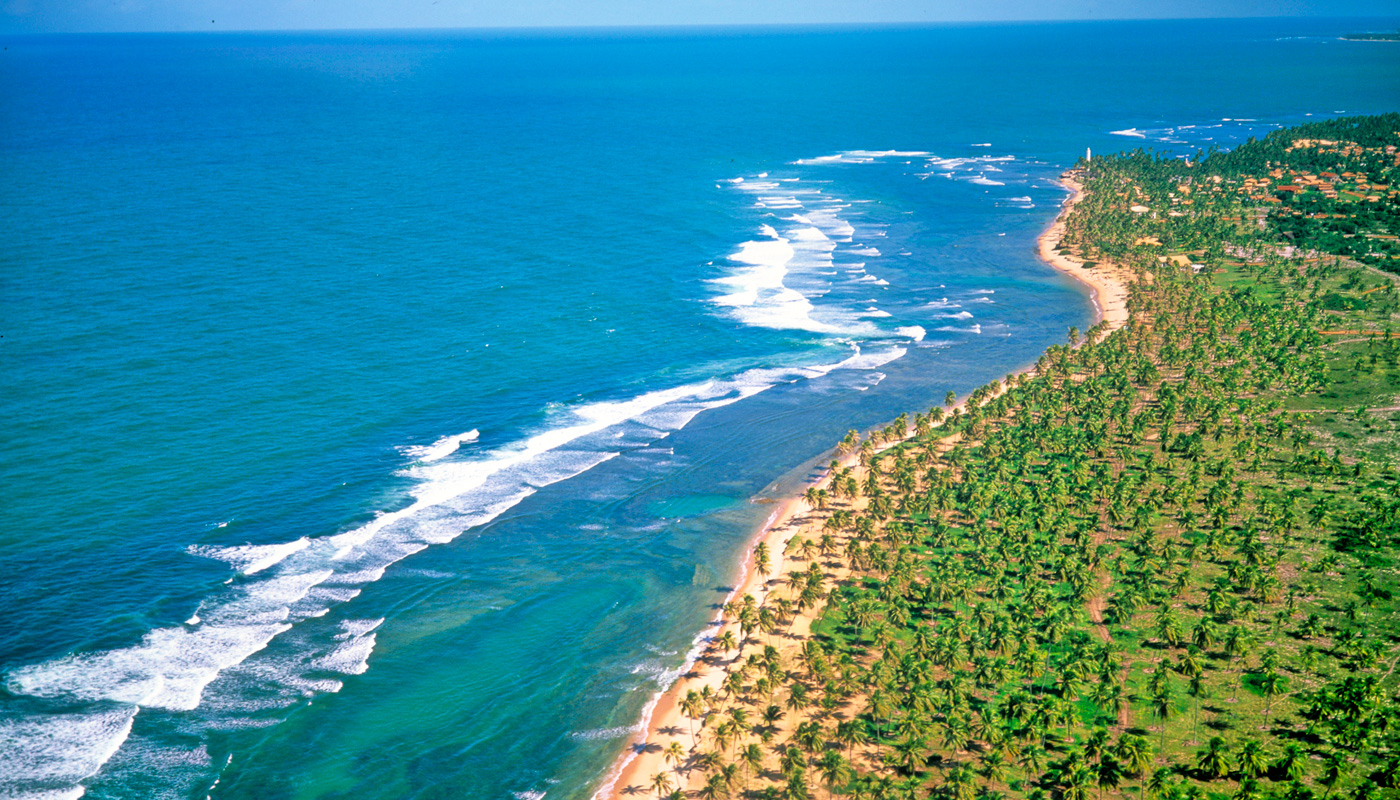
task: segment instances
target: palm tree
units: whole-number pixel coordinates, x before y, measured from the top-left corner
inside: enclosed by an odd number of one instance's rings
[[[718,800],[721,798],[727,798],[729,794],[722,774],[712,774],[708,778],[705,784],[699,791],[699,797],[703,800]]]
[[[1270,717],[1273,699],[1283,691],[1284,682],[1280,675],[1272,668],[1265,672],[1260,681],[1260,687],[1267,699],[1265,713],[1266,725]]]
[[[680,774],[680,765],[685,761],[686,753],[685,749],[678,740],[673,739],[663,751],[663,761],[671,765],[678,778]]]
[[[722,653],[727,653],[738,648],[738,643],[732,630],[726,630],[719,638],[716,642]]]
[[[741,761],[745,766],[746,775],[745,778],[745,786],[747,791],[749,781],[753,773],[761,771],[763,760],[763,753],[761,748],[756,744],[750,743],[739,750],[739,757]]]
[[[1174,699],[1170,685],[1164,684],[1151,697],[1153,715],[1161,720],[1161,739],[1158,749],[1164,749],[1167,726],[1166,722],[1175,713]]]
[[[1238,765],[1241,773],[1248,778],[1256,778],[1268,771],[1268,759],[1262,743],[1256,740],[1247,740],[1241,745],[1238,757]]]
[[[1343,779],[1349,766],[1348,756],[1343,752],[1338,750],[1333,750],[1324,758],[1324,768],[1322,776],[1318,779],[1321,784],[1326,787],[1327,791],[1324,797],[1330,796],[1339,782]]]
[[[857,719],[838,721],[834,737],[837,742],[846,748],[848,760],[850,757],[853,746],[866,744],[869,740],[864,723]]]
[[[1199,752],[1197,758],[1197,765],[1200,770],[1212,779],[1222,778],[1230,772],[1231,767],[1229,751],[1223,738],[1217,736],[1210,739],[1205,750]]]
[[[1153,754],[1149,741],[1144,737],[1133,734],[1125,734],[1120,739],[1115,749],[1116,755],[1129,774],[1140,779],[1144,777],[1147,770],[1153,762]],[[1141,785],[1140,798],[1144,795],[1147,781],[1143,780]]]
[[[1225,653],[1235,664],[1249,652],[1251,643],[1248,633],[1238,626],[1232,626],[1227,633],[1224,645]],[[1239,677],[1239,682],[1242,686],[1243,678],[1243,671],[1238,669]],[[1232,703],[1236,698],[1237,692],[1231,697]]]
[[[981,759],[981,771],[984,777],[991,783],[1005,783],[1007,766],[1005,758],[999,749],[992,749],[984,754]]]
[[[824,746],[824,732],[819,722],[809,720],[799,724],[793,734],[793,740],[807,752],[814,753]]]
[[[695,721],[705,713],[705,701],[701,694],[694,690],[689,690],[681,704],[682,711],[689,721],[693,740],[692,749],[698,745],[695,727]]]
[[[1046,762],[1046,752],[1042,746],[1032,745],[1022,751],[1018,760],[1018,765],[1024,769],[1024,780],[1029,781],[1032,772],[1039,772],[1044,769]]]
[[[1146,783],[1147,790],[1159,798],[1172,783],[1171,778],[1173,773],[1171,769],[1166,767],[1162,767],[1155,770]]]
[[[1100,788],[1100,800],[1101,800],[1104,788],[1115,788],[1120,785],[1123,774],[1122,766],[1112,753],[1105,752],[1094,768],[1094,775],[1097,783]]]
[[[1200,711],[1203,700],[1209,696],[1209,691],[1204,681],[1204,673],[1198,672],[1189,679],[1186,693],[1196,701],[1193,708],[1192,740],[1196,740]]]
[[[828,750],[819,758],[816,765],[828,787],[829,796],[835,796],[837,783],[843,785],[850,781],[854,773],[849,763],[838,751]]]
[[[949,797],[959,800],[971,800],[974,794],[976,786],[975,775],[969,766],[961,765],[948,772],[945,784]]]
[[[1290,780],[1300,780],[1306,775],[1306,765],[1307,757],[1301,746],[1296,743],[1291,742],[1285,745],[1284,750],[1279,759],[1273,764],[1273,768],[1278,769]]]
[[[652,788],[656,791],[659,800],[671,790],[671,778],[669,774],[663,771],[653,776],[651,784]]]
[[[796,746],[791,745],[781,750],[779,760],[781,774],[790,779],[795,772],[805,767],[807,763],[807,758],[804,752]]]

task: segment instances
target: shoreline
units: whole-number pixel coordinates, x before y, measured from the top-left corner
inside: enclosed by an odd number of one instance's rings
[[[742,658],[743,644],[737,620],[725,621],[721,611],[682,666],[683,673],[668,687],[659,692],[645,708],[634,735],[608,771],[591,800],[620,800],[622,795],[645,795],[655,792],[653,777],[662,772],[673,776],[675,788],[694,789],[690,770],[683,768],[699,750],[692,744],[690,723],[680,706],[686,693],[708,687],[717,692],[734,665]],[[1127,298],[1130,273],[1116,265],[1103,261],[1086,270],[1082,262],[1054,251],[1064,235],[1066,215],[1086,196],[1082,186],[1066,176],[1059,181],[1073,194],[1063,202],[1054,222],[1036,238],[1037,254],[1046,264],[1089,287],[1097,318],[1094,324],[1103,323],[1104,335],[1124,326],[1128,320]],[[751,593],[760,605],[782,580],[787,544],[801,532],[806,523],[801,517],[814,511],[799,494],[785,500],[746,547],[734,590],[725,599],[726,604]],[[784,655],[796,650],[824,609],[824,602],[798,613],[776,646]],[[753,566],[753,552],[760,541],[768,546],[771,572],[764,580]],[[729,630],[740,643],[740,649],[718,652],[715,643]],[[679,742],[687,757],[678,765],[667,759],[673,742]],[[843,467],[855,465],[859,457],[855,453],[839,458]],[[831,482],[830,472],[810,485],[821,490]],[[1034,372],[1034,364],[1015,370],[1012,374]],[[900,443],[888,440],[879,451]],[[846,570],[838,570],[834,582],[839,582]],[[965,407],[966,398],[955,407]],[[783,728],[796,724],[791,719]]]
[[[1085,197],[1084,187],[1069,177],[1062,177],[1058,182],[1073,194],[1061,204],[1061,209],[1055,220],[1037,239],[1037,253],[1042,260],[1057,270],[1091,288],[1091,301],[1095,306],[1099,322],[1103,322],[1108,333],[1125,326],[1128,318],[1127,304],[1128,286],[1132,279],[1130,274],[1117,265],[1107,262],[1097,262],[1095,267],[1086,270],[1080,260],[1055,252],[1065,232],[1065,219],[1075,205]]]

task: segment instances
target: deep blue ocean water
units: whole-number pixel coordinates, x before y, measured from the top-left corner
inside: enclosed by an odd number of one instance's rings
[[[1193,151],[1313,117],[1394,110],[1400,95],[1400,45],[1337,42],[1336,35],[1397,21],[1250,21],[875,28],[6,37],[0,59],[0,393],[6,419],[0,457],[6,523],[0,529],[0,795],[28,797],[587,798],[629,737],[645,703],[673,677],[737,573],[741,553],[780,497],[811,477],[847,428],[868,429],[1010,372],[1094,317],[1086,291],[1034,259],[1033,243],[1065,195],[1052,179],[1082,154],[1145,145]]]

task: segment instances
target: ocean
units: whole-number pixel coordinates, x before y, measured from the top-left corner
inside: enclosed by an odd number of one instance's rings
[[[34,798],[586,798],[601,782],[651,698],[679,672],[735,580],[746,547],[777,505],[818,473],[847,429],[868,430],[1018,369],[1095,318],[1086,290],[1035,259],[1032,246],[1066,195],[1054,178],[1083,154],[1149,145],[1189,153],[1315,117],[1394,110],[1400,90],[1399,44],[1337,41],[1346,32],[1396,27],[1397,20],[1287,20],[874,27],[6,36],[0,58],[0,333],[4,523],[0,530],[0,796]]]

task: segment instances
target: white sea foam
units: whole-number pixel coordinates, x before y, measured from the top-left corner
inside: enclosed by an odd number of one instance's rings
[[[373,631],[385,620],[382,618],[374,620],[346,620],[341,623],[342,632],[334,637],[341,642],[333,651],[313,662],[315,668],[323,670],[355,675],[362,674],[368,669],[368,660],[376,644],[376,635]]]
[[[71,655],[37,665],[15,668],[7,677],[6,688],[15,693],[41,697],[94,702],[106,701],[173,710],[190,710],[198,707],[204,688],[224,670],[264,648],[275,637],[290,628],[289,607],[332,574],[329,569],[312,573],[287,575],[239,587],[231,596],[201,605],[203,620],[197,626],[152,629],[139,644],[128,648]]]
[[[797,165],[858,164],[872,163],[878,160],[892,158],[916,158],[927,157],[929,153],[921,151],[904,151],[890,150],[882,151],[852,150],[835,154],[800,160],[793,163]]]
[[[1113,135],[1117,135],[1138,138],[1146,138],[1146,133],[1135,128],[1131,128],[1129,129],[1119,130],[1109,132]]]
[[[432,462],[451,455],[457,451],[462,444],[476,441],[479,437],[479,431],[474,429],[464,433],[442,437],[430,445],[405,447],[401,450],[412,459],[424,462]]]
[[[901,336],[909,338],[917,342],[924,339],[926,332],[923,327],[915,325],[916,326],[905,326],[896,328],[896,333]]]
[[[118,706],[88,711],[37,715],[15,719],[0,719],[0,749],[5,754],[0,760],[0,786],[19,793],[4,795],[10,797],[81,797],[84,791],[78,782],[96,773],[129,736],[133,720],[139,709],[134,706]]]
[[[798,330],[843,337],[868,338],[879,334],[878,329],[833,305],[817,306],[813,301],[828,294],[828,286],[811,280],[830,271],[835,243],[832,238],[847,239],[854,229],[838,215],[847,204],[827,196],[818,197],[819,190],[809,189],[796,196],[803,213],[788,215],[787,220],[798,224],[780,233],[769,224],[762,227],[763,238],[741,243],[737,252],[729,256],[730,272],[708,281],[722,290],[710,302],[724,310],[725,315],[751,326],[785,330]],[[766,191],[766,187],[751,182],[739,188],[743,192]],[[805,288],[801,291],[788,283],[789,276],[794,276]]]
[[[570,734],[572,738],[588,741],[617,739],[629,734],[642,732],[646,729],[639,724],[627,726],[618,726],[582,731],[575,731]]]
[[[881,255],[880,251],[876,248],[872,247],[864,247],[850,250],[849,252],[855,255],[870,257],[876,257]]]
[[[1004,182],[987,178],[981,174],[970,179],[970,182],[978,185],[991,186],[1005,186]]]
[[[273,566],[291,555],[304,549],[310,544],[309,539],[304,537],[291,542],[265,545],[249,545],[229,547],[203,546],[191,546],[186,550],[194,555],[226,562],[245,575],[251,575]]]
[[[893,347],[888,349],[854,355],[838,364],[836,368],[854,370],[871,369],[879,367],[901,358],[907,353],[907,349],[903,347]]]

